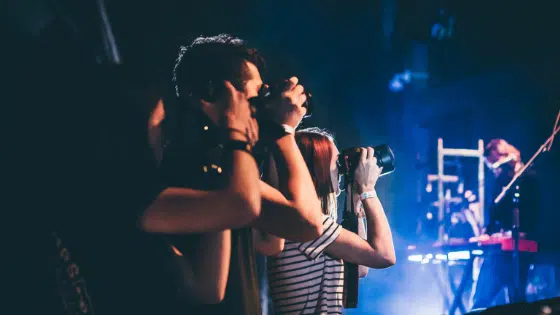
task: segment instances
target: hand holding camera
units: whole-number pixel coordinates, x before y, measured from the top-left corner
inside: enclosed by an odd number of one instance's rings
[[[229,130],[229,139],[247,142],[253,147],[257,141],[259,133],[257,121],[254,117],[246,94],[237,90],[229,81],[224,81],[225,91],[223,100],[225,109],[223,113],[222,122],[223,127]]]
[[[376,156],[375,158],[374,150],[371,146],[366,148],[361,148],[361,154],[360,159],[356,167],[354,178],[356,187],[359,194],[365,192],[374,191],[376,183],[382,172],[382,167],[378,166],[378,162]]]
[[[297,77],[292,77],[285,82],[283,89],[278,98],[274,99],[269,106],[274,121],[279,124],[286,124],[293,128],[297,127],[305,115],[308,110],[303,106],[306,104],[307,98],[305,91],[302,85],[298,84],[299,81]]]

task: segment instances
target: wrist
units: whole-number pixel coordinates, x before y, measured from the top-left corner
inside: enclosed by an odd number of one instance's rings
[[[239,150],[244,151],[252,155],[252,146],[247,141],[231,139],[224,144],[225,149],[232,151]]]
[[[367,199],[374,198],[378,198],[378,196],[375,190],[368,190],[370,191],[365,191],[361,193],[360,194],[360,201],[363,201]]]
[[[232,129],[245,130],[246,128],[246,124],[236,115],[232,113],[225,113],[225,114],[222,118],[221,123],[222,121],[222,126],[227,129]]]
[[[366,184],[367,185],[357,185],[357,192],[360,194],[365,193],[363,192],[375,191],[375,187],[374,185],[370,185]]]
[[[281,126],[283,127],[284,131],[288,134],[295,135],[295,131],[296,131],[294,127],[293,127],[288,124],[282,124]]]
[[[248,138],[246,134],[243,130],[234,128],[227,128],[226,133],[227,139],[231,140],[238,141],[248,142]]]

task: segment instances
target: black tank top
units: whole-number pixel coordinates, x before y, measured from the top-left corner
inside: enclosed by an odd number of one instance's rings
[[[175,128],[175,132],[166,146],[161,168],[164,182],[167,186],[184,187],[205,190],[216,190],[227,186],[226,178],[231,164],[231,152],[223,152],[223,142],[226,138],[224,133],[202,112],[190,109],[185,115],[185,123],[182,128]],[[261,310],[255,262],[255,252],[250,228],[232,229],[232,250],[229,274],[225,298],[223,302],[215,305],[202,305],[194,301],[186,293],[182,277],[181,263],[176,259],[183,259],[170,250],[169,255],[172,280],[176,286],[177,300],[187,314],[260,314]],[[185,247],[193,246],[197,239],[197,235],[165,237],[180,250]],[[223,171],[218,171],[219,166]]]

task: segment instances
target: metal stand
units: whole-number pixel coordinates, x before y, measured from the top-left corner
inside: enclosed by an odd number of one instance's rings
[[[443,242],[447,241],[444,225],[444,216],[445,218],[444,205],[445,199],[443,186],[449,176],[444,174],[444,157],[448,156],[463,157],[474,157],[479,159],[478,168],[478,196],[480,205],[479,210],[480,211],[479,215],[481,219],[480,225],[484,227],[484,194],[485,190],[484,183],[484,143],[482,139],[478,141],[478,150],[466,149],[443,148],[443,138],[438,138],[438,172],[437,176],[438,188],[438,200],[439,204],[438,211],[438,221],[439,225],[438,236],[438,241]]]
[[[513,256],[514,274],[514,293],[513,295],[514,299],[513,303],[519,302],[519,297],[520,281],[519,277],[520,271],[520,265],[519,244],[520,232],[519,228],[520,224],[519,217],[519,186],[515,184],[515,191],[513,199],[514,204],[513,215],[512,237],[514,242]],[[534,162],[537,157],[543,152],[549,151],[556,134],[560,131],[560,127],[558,127],[558,123],[560,116],[560,110],[559,112],[553,130],[552,134],[526,164],[515,174],[510,182],[503,188],[501,193],[495,198],[494,203],[496,204],[500,202],[511,188],[517,181]]]
[[[449,156],[454,157],[472,157],[478,159],[478,196],[480,205],[479,210],[479,216],[481,219],[480,225],[484,226],[484,197],[485,189],[484,172],[485,168],[484,157],[484,144],[483,140],[478,140],[478,150],[468,149],[444,148],[443,143],[443,138],[438,138],[438,173],[436,177],[428,178],[428,180],[437,180],[438,192],[438,242],[445,243],[449,240],[445,226],[445,202],[444,183],[457,182],[459,178],[456,176],[444,174],[444,158]],[[458,308],[464,314],[465,310],[461,300],[462,295],[469,277],[472,275],[472,259],[467,265],[459,287],[456,287],[452,281],[447,282],[445,291],[449,290],[454,294],[451,306],[446,298],[444,300],[444,314],[454,314]]]

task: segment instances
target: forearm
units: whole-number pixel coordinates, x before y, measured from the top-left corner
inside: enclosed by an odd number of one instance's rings
[[[357,231],[359,236],[365,240],[367,240],[365,221],[365,219],[364,218],[358,217],[358,226]],[[359,277],[362,278],[367,276],[369,269],[368,267],[363,265],[358,265],[359,271]],[[360,205],[361,207],[361,202]]]
[[[362,238],[366,240],[368,239],[366,232],[366,225],[365,218],[363,217],[358,216],[358,225],[357,234]]]
[[[227,190],[234,195],[239,197],[239,200],[243,202],[247,209],[250,209],[258,215],[260,213],[261,205],[260,180],[260,173],[256,162],[253,156],[246,152],[239,150],[233,150],[233,162],[231,166],[231,175]]]
[[[219,232],[203,234],[200,240],[199,249],[194,256],[193,272],[195,280],[193,284],[192,292],[202,303],[209,304],[220,303],[224,298],[228,279],[231,251],[231,230],[227,230]]]
[[[266,180],[283,194],[282,198],[271,196],[264,191],[263,198],[263,212],[259,221],[267,232],[270,225],[284,225],[280,228],[288,229],[298,236],[305,237],[305,241],[317,237],[322,234],[321,205],[310,174],[298,148],[293,135],[287,135],[276,141],[273,151],[273,155],[269,161],[269,168],[267,169]]]
[[[298,197],[303,193],[300,188],[301,180],[305,182],[310,179],[310,175],[292,136],[286,136],[277,141],[276,154],[270,156],[266,162],[263,179],[267,182],[261,182],[262,210],[260,217],[253,222],[252,226],[260,230],[277,236],[295,241],[305,242],[319,237],[322,233],[322,223],[320,219],[320,205],[312,182],[308,185],[313,191],[309,193],[313,203],[307,204]],[[316,200],[316,209],[311,209]]]
[[[274,159],[277,165],[279,178],[279,187],[281,192],[284,193],[287,199],[294,202],[302,214],[304,218],[321,226],[320,202],[316,192],[314,184],[306,164],[297,145],[293,135],[287,135],[276,141],[276,152],[274,155]]]
[[[236,149],[233,153],[229,183],[226,188],[218,191],[206,191],[177,187],[169,187],[162,192],[143,214],[141,218],[141,225],[143,229],[150,232],[175,234],[180,233],[201,233],[245,226],[255,219],[260,213],[261,201],[259,187],[259,176],[256,163],[249,153]]]
[[[366,218],[367,232],[367,241],[378,254],[384,258],[388,265],[394,265],[396,261],[395,252],[393,243],[391,230],[382,205],[379,198],[368,198],[362,201]]]
[[[254,220],[251,224],[252,227],[279,237],[294,241],[303,242],[309,241],[319,237],[322,233],[322,225],[318,226],[302,217],[301,212],[290,201],[285,198],[283,194],[266,183],[261,182],[262,204],[262,210],[259,217]]]

